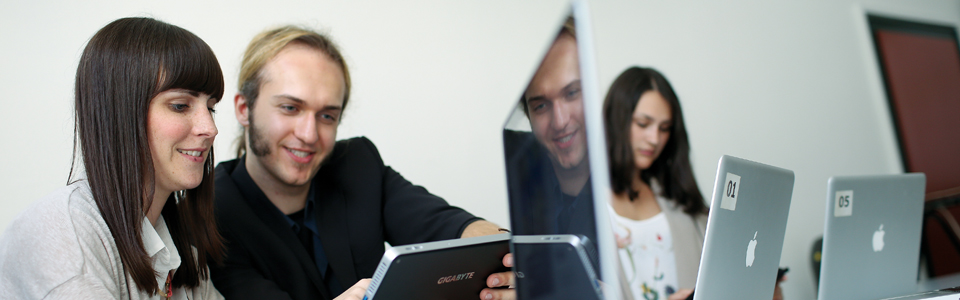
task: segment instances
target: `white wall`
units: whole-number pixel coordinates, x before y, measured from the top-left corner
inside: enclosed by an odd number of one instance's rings
[[[73,77],[83,44],[97,29],[119,17],[149,15],[191,30],[209,43],[219,57],[227,82],[227,99],[219,105],[216,120],[220,130],[216,153],[218,160],[230,159],[238,127],[231,107],[240,55],[250,37],[267,26],[284,23],[304,24],[329,31],[344,49],[354,77],[353,97],[340,130],[340,138],[367,135],[378,145],[385,161],[410,179],[453,203],[499,224],[508,224],[500,127],[538,62],[567,7],[558,1],[376,1],[372,3],[286,0],[267,5],[254,1],[90,1],[80,4],[69,1],[42,1],[0,4],[0,91],[4,92],[0,114],[0,190],[0,230],[33,201],[65,183],[71,158]],[[729,154],[795,170],[796,183],[781,264],[792,268],[784,290],[788,299],[815,299],[814,284],[808,257],[812,243],[822,232],[826,178],[834,175],[900,172],[897,150],[859,7],[960,24],[960,0],[868,1],[841,0],[778,2],[759,1],[701,2],[596,1],[592,5],[601,87],[605,89],[623,68],[636,64],[657,67],[671,80],[683,103],[692,142],[694,167],[702,191],[709,195],[719,155]]]

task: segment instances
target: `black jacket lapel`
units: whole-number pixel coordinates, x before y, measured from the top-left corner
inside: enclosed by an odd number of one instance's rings
[[[315,264],[283,216],[278,214],[278,209],[271,203],[259,187],[255,185],[243,165],[238,164],[231,177],[233,177],[232,182],[240,193],[247,195],[242,197],[252,213],[284,243],[284,246],[291,250],[295,255],[301,266],[305,271],[310,280],[320,292],[323,295],[328,299],[334,298],[327,289],[323,282]],[[254,186],[248,186],[241,184],[247,182]]]
[[[318,184],[316,191],[316,203],[319,209],[315,212],[318,219],[318,229],[323,248],[332,269],[342,286],[345,291],[354,282],[359,280],[354,267],[352,253],[350,249],[349,230],[345,197],[340,190],[331,185],[332,180],[316,180],[313,184]]]

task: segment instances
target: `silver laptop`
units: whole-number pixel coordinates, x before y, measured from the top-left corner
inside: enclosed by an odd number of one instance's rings
[[[720,158],[708,219],[703,252],[694,295],[695,300],[751,299],[770,300],[774,291],[794,183],[794,175],[792,171],[725,155]]]
[[[819,293],[819,300],[841,299],[845,300],[866,299],[878,299],[916,293],[925,185],[925,175],[921,173],[863,176],[839,176],[830,178],[828,183]]]
[[[597,259],[594,244],[584,237],[566,234],[566,235],[522,235],[513,236],[512,243],[514,250],[519,253],[532,253],[536,254],[524,260],[517,260],[514,269],[518,286],[523,284],[524,288],[517,290],[517,299],[566,299],[589,300],[604,299],[601,288],[600,281],[592,267]],[[542,280],[527,280],[531,278],[539,278]],[[568,263],[554,263],[558,261]]]
[[[618,262],[615,242],[607,212],[610,194],[601,98],[597,76],[590,17],[586,0],[573,0],[568,15],[558,16],[557,29],[544,49],[544,56],[524,90],[520,92],[503,129],[503,133],[511,229],[514,236],[571,235],[590,243],[583,244],[585,251],[599,254],[585,266],[585,261],[567,253],[550,250],[554,247],[566,247],[565,243],[512,245],[516,266],[528,270],[516,283],[517,290],[526,300],[547,299],[583,299],[578,292],[593,292],[577,286],[592,286],[591,276],[600,277],[604,299],[620,299],[617,278]],[[539,270],[577,270],[596,274],[580,277],[579,284],[551,285],[560,282],[569,282],[571,275],[561,272],[539,272]],[[539,293],[542,286],[556,287],[548,293]]]
[[[885,300],[955,300],[960,299],[960,288],[948,288],[944,289],[920,293],[904,296],[902,296],[884,299]]]

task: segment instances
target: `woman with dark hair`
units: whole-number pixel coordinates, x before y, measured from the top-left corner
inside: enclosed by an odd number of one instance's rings
[[[705,235],[708,210],[694,177],[690,161],[690,147],[679,100],[671,85],[664,76],[652,68],[629,67],[613,82],[605,99],[603,110],[612,189],[613,193],[610,208],[623,274],[624,288],[631,291],[634,299],[686,299],[695,287]],[[782,299],[782,292],[779,285],[786,277],[778,278],[773,299]]]
[[[222,71],[211,48],[195,35],[179,27],[148,18],[123,18],[106,25],[91,38],[82,54],[76,75],[74,161],[82,160],[82,169],[72,167],[68,184],[36,202],[18,216],[0,239],[0,298],[29,299],[223,299],[209,281],[207,260],[220,261],[223,255],[221,238],[216,230],[213,208],[213,142],[217,132],[212,116],[213,108],[222,96],[224,87]]]
[[[612,189],[614,193],[611,204],[613,226],[626,283],[636,299],[684,299],[695,286],[706,226],[707,207],[695,181],[689,158],[690,148],[679,101],[670,84],[658,71],[648,68],[631,67],[623,72],[610,87],[604,103],[604,113]]]

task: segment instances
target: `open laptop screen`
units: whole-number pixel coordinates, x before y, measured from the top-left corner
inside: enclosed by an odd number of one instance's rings
[[[571,16],[558,34],[530,83],[519,98],[517,105],[504,129],[504,141],[511,214],[511,227],[515,235],[572,234],[579,235],[595,241],[597,236],[590,177],[590,161],[588,156],[587,137],[584,120],[583,102],[575,28]]]
[[[616,282],[615,246],[605,209],[610,193],[605,156],[601,109],[593,63],[588,58],[592,57],[586,7],[582,2],[574,1],[570,16],[565,18],[525,90],[521,92],[503,130],[512,233],[516,235],[575,235],[581,241],[585,251],[594,254],[590,260],[592,269],[599,271],[598,277],[608,285]],[[531,283],[554,281],[565,275],[558,271],[570,268],[562,264],[579,263],[575,260],[564,260],[548,251],[527,251],[515,246],[516,265],[531,267],[548,278],[523,278],[518,281]],[[519,294],[524,294],[524,286],[518,282]]]

